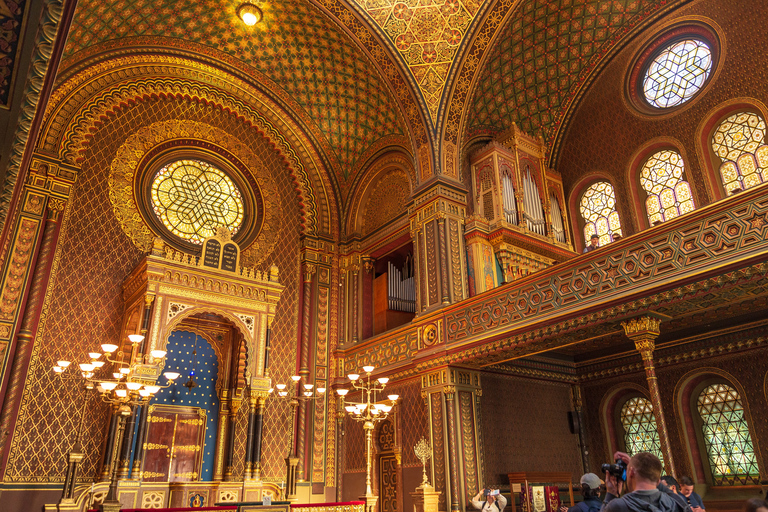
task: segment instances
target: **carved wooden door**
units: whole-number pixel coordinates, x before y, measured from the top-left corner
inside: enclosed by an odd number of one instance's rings
[[[157,405],[153,405],[149,408],[147,435],[144,447],[145,452],[144,461],[143,480],[147,482],[186,482],[199,480],[203,453],[206,423],[205,411],[200,408]]]

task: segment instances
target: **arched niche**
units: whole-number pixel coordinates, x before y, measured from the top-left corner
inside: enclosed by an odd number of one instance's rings
[[[239,267],[233,272],[203,266],[197,258],[174,250],[164,245],[161,240],[156,239],[152,252],[139,262],[124,283],[125,312],[135,311],[138,305],[144,305],[144,328],[146,335],[144,352],[148,354],[155,349],[165,350],[170,335],[184,320],[196,315],[215,314],[232,324],[242,335],[246,347],[245,384],[253,392],[266,393],[270,386],[267,365],[267,329],[274,316],[283,288],[278,281],[278,269],[274,266],[265,272]],[[147,373],[142,378],[156,379],[163,370],[149,365],[141,368]]]

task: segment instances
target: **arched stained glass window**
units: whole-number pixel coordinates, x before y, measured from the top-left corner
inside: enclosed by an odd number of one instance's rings
[[[766,129],[765,122],[759,114],[752,112],[742,112],[731,115],[720,124],[715,131],[712,138],[712,148],[722,161],[720,172],[723,184],[727,195],[731,195],[734,191],[745,190],[760,184],[768,180],[768,147],[765,143],[765,135]]]
[[[695,208],[689,184],[684,179],[684,163],[680,154],[671,150],[663,150],[652,155],[645,163],[640,174],[640,182],[643,189],[647,192],[646,209],[651,226],[656,222],[662,222],[694,210]]]
[[[622,235],[621,225],[618,213],[615,208],[616,202],[614,190],[611,184],[607,182],[597,182],[590,186],[581,197],[580,206],[580,213],[585,221],[584,232],[584,240],[586,245],[593,234],[599,235],[599,245],[603,246],[611,242],[614,234]]]
[[[218,226],[225,226],[234,234],[240,229],[244,216],[244,207],[241,193],[230,177],[216,167],[199,160],[179,160],[165,166],[158,171],[151,185],[152,206],[156,215],[170,232],[186,241],[200,245],[206,238],[214,235]]]
[[[663,462],[663,456],[660,445],[660,440],[657,429],[656,421],[652,404],[649,400],[643,397],[635,397],[628,400],[621,409],[621,422],[625,432],[624,437],[627,453],[631,456],[640,452],[649,452],[657,456]]]
[[[716,485],[729,485],[735,482],[757,484],[759,479],[759,471],[741,399],[737,390],[727,384],[716,384],[706,387],[700,394],[697,401],[698,411],[703,422],[702,428],[713,477]]]
[[[659,108],[668,108],[677,106],[687,101],[697,93],[702,87],[711,73],[712,67],[712,53],[708,45],[704,41],[693,39],[688,39],[673,43],[660,52],[649,65],[644,77],[642,85],[643,94],[650,105]]]

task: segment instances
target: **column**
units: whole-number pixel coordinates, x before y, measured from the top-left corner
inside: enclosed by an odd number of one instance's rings
[[[676,475],[666,423],[658,386],[653,357],[653,353],[655,346],[655,340],[660,333],[659,328],[662,319],[655,316],[643,316],[626,321],[621,324],[627,336],[633,341],[642,358],[648,384],[649,392],[654,411],[662,452],[664,457],[665,473],[669,475]]]
[[[138,407],[139,411],[138,418],[139,425],[137,435],[133,460],[133,466],[131,474],[131,480],[142,480],[142,468],[144,452],[144,444],[148,427],[147,420],[149,404]]]
[[[117,473],[118,471],[117,477],[121,480],[128,479],[131,467],[131,455],[135,430],[135,426],[139,412],[139,407],[133,407],[133,410],[126,421],[125,431],[120,450],[120,456],[118,460]]]
[[[252,460],[252,456],[254,440],[254,428],[256,412],[256,397],[250,397],[249,402],[248,423],[246,441],[244,463],[244,480],[252,480],[252,471],[253,467]]]
[[[302,377],[302,383],[307,383],[310,375],[310,351],[312,336],[312,291],[313,279],[316,272],[316,265],[311,263],[305,263],[303,275],[302,325],[299,375]],[[297,470],[297,477],[300,481],[305,479],[307,422],[306,407],[305,401],[301,401],[298,407],[296,441],[296,456],[299,460]]]
[[[227,430],[228,429],[225,458],[225,466],[224,481],[232,481],[233,477],[234,446],[236,429],[237,415],[241,405],[241,400],[232,398],[230,403],[230,407],[228,415]]]
[[[114,447],[118,422],[117,406],[113,404],[109,428],[104,451],[100,481],[105,482],[110,481],[110,473],[112,468]]]
[[[259,395],[256,399],[257,400],[254,422],[254,431],[253,436],[254,438],[251,457],[252,463],[252,478],[255,480],[260,480],[260,467],[264,413],[266,400],[266,396]]]
[[[450,511],[460,511],[459,484],[460,460],[458,454],[457,445],[459,441],[456,430],[456,416],[454,399],[455,397],[455,388],[452,386],[446,386],[444,393],[446,416],[448,447],[447,446],[450,489]]]

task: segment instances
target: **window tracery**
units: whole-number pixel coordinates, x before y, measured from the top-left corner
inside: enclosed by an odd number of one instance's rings
[[[715,154],[719,156],[722,161],[720,168],[721,179],[727,195],[731,195],[736,191],[749,189],[768,180],[768,147],[765,143],[765,133],[766,129],[764,120],[758,113],[745,111],[731,115],[719,124],[712,137],[712,148]]]
[[[580,201],[580,212],[585,222],[584,231],[584,238],[585,244],[589,241],[591,236],[596,233],[599,237],[599,245],[603,246],[611,242],[615,234],[623,235],[619,216],[616,210],[616,199],[613,186],[608,182],[598,182],[591,185],[583,194]]]
[[[731,484],[735,481],[742,483],[757,483],[759,472],[752,441],[745,415],[741,398],[737,390],[726,384],[713,384],[703,390],[697,400],[697,408],[702,420],[702,429],[710,464],[711,471],[716,485]]]
[[[640,452],[650,452],[657,456],[663,462],[663,455],[661,449],[659,436],[652,404],[649,400],[643,397],[635,397],[626,401],[621,410],[620,417],[624,432],[625,447],[628,454],[633,455]]]
[[[645,73],[642,84],[642,89],[646,100],[651,106],[662,109],[674,107],[683,104],[694,96],[702,87],[711,73],[713,64],[712,53],[708,45],[704,41],[696,39],[686,39],[669,45],[665,48],[652,60]]]
[[[171,233],[188,242],[200,244],[207,238],[214,235],[218,226],[225,226],[234,234],[240,229],[244,216],[244,206],[241,193],[231,178],[219,169],[204,161],[187,159],[173,162],[161,168],[157,173],[151,184],[151,201],[155,213],[162,223]]]
[[[640,173],[640,182],[642,187],[648,194],[645,204],[650,225],[668,220],[683,214],[693,211],[695,207],[689,183],[684,180],[684,163],[681,155],[674,150],[663,150],[655,153],[647,159]]]

